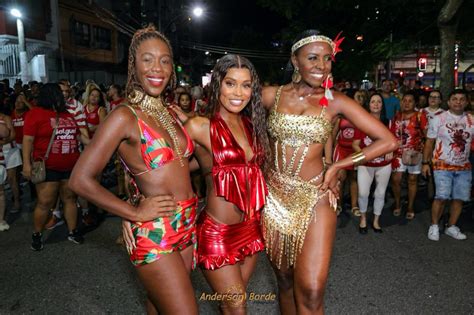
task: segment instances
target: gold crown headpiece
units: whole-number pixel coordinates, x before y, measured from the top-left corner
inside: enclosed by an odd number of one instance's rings
[[[332,49],[332,55],[335,56],[338,52],[342,51],[339,46],[344,39],[344,37],[340,38],[338,37],[340,36],[342,32],[341,32],[336,36],[337,37],[333,40],[326,36],[322,35],[314,35],[306,37],[298,41],[293,45],[291,49],[291,53],[294,54],[296,50],[297,50],[303,46],[314,42],[324,42],[330,45]]]

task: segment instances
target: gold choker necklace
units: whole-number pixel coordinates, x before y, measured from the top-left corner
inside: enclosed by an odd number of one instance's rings
[[[171,115],[164,105],[161,97],[152,97],[139,91],[135,90],[130,99],[131,104],[139,109],[144,113],[153,119],[157,125],[161,126],[169,135],[172,140],[173,144],[173,148],[177,155],[181,166],[184,166],[182,155],[176,130],[174,124],[176,121]]]

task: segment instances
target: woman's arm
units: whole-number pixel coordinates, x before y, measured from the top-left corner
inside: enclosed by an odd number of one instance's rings
[[[119,146],[124,145],[134,147],[129,143],[137,141],[138,136],[133,137],[133,132],[137,133],[136,127],[136,119],[127,107],[123,107],[115,109],[98,129],[93,140],[86,148],[77,162],[69,180],[69,187],[79,195],[110,212],[129,220],[134,221],[148,221],[164,215],[169,215],[176,209],[176,205],[171,196],[162,196],[147,198],[141,201],[137,208],[117,197],[108,190],[100,185],[96,178],[100,174],[114,152]],[[128,143],[123,143],[124,139]]]
[[[6,128],[10,131],[9,132],[8,136],[5,137],[0,140],[0,145],[3,145],[12,142],[14,139],[15,141],[15,130],[12,123],[11,117],[4,115],[4,117],[3,119],[5,123]]]
[[[357,139],[352,142],[352,147],[355,152],[358,152],[362,150],[360,147],[360,144],[361,140]]]
[[[336,162],[328,170],[325,176],[325,180],[322,189],[327,189],[332,182],[339,169],[356,164],[360,164],[366,161],[369,161],[377,157],[393,151],[397,149],[398,144],[395,138],[389,130],[377,119],[372,116],[362,107],[352,99],[340,93],[334,92],[334,101],[330,103],[328,108],[330,113],[334,116],[341,113],[346,118],[358,129],[375,141],[372,144],[362,149],[361,151]]]
[[[193,172],[199,170],[200,168],[199,164],[196,158],[194,157],[190,160],[189,164],[189,168],[190,172]]]
[[[374,141],[371,145],[364,148],[360,151],[365,156],[364,160],[368,161],[397,149],[398,143],[393,135],[385,126],[382,122],[375,118],[353,100],[350,98],[340,93],[335,93],[335,99],[333,103],[334,109],[348,119],[356,128],[360,130],[368,136]],[[348,157],[335,163],[336,167],[341,168],[353,165],[353,161],[351,157]]]
[[[31,159],[33,148],[34,137],[32,136],[24,135],[23,138],[22,144],[22,148],[23,168],[22,174],[28,181],[31,177]]]
[[[99,119],[99,123],[102,123],[105,119],[107,115],[107,113],[105,107],[101,107],[103,106],[99,107],[98,111]]]

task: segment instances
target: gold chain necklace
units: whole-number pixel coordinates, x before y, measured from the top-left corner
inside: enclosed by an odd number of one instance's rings
[[[179,141],[174,123],[176,122],[169,112],[164,106],[163,101],[160,97],[155,98],[145,94],[143,98],[143,93],[135,90],[132,98],[131,99],[131,103],[136,107],[142,110],[143,112],[154,120],[156,124],[160,126],[166,130],[172,140],[174,149],[178,157],[181,166],[184,166],[181,149],[179,143]]]

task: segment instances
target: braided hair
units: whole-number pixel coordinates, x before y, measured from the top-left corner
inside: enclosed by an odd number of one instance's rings
[[[126,92],[129,103],[134,97],[134,90],[138,90],[143,92],[143,98],[146,93],[144,93],[143,88],[137,77],[136,72],[136,55],[138,48],[142,42],[151,39],[158,39],[164,42],[168,46],[171,56],[172,61],[173,59],[173,53],[171,45],[168,39],[151,24],[150,23],[147,27],[137,30],[133,36],[129,49],[128,64],[128,77],[126,87]],[[173,90],[176,84],[176,75],[173,63],[171,77],[166,88],[167,92]],[[140,99],[137,103],[141,103]]]

